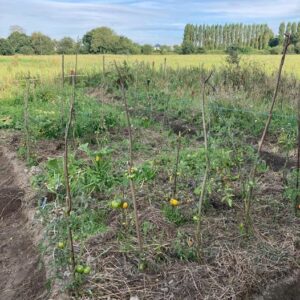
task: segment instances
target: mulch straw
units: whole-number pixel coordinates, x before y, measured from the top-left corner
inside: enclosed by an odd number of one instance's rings
[[[174,253],[174,243],[179,231],[184,238],[180,242],[186,242],[186,247],[193,246],[193,235],[194,227],[192,223],[179,228],[165,220],[160,209],[151,206],[146,208],[140,216],[141,223],[147,220],[151,225],[144,242],[147,266],[143,272],[138,270],[139,263],[136,247],[137,242],[133,231],[129,228],[127,232],[122,225],[123,217],[114,212],[110,219],[110,229],[107,233],[90,238],[86,243],[83,260],[87,261],[94,270],[81,290],[81,299],[221,299],[243,299],[256,293],[260,294],[265,287],[273,282],[278,281],[291,274],[292,270],[299,268],[299,260],[300,250],[297,246],[297,241],[300,237],[299,230],[300,220],[293,217],[292,207],[282,199],[282,190],[274,189],[274,194],[261,194],[267,186],[270,189],[280,184],[280,179],[275,172],[269,172],[268,176],[262,177],[258,191],[259,197],[253,208],[255,234],[249,239],[241,237],[238,229],[241,218],[241,203],[238,199],[233,209],[224,211],[216,211],[208,212],[203,222],[204,259],[202,263],[180,260]]]

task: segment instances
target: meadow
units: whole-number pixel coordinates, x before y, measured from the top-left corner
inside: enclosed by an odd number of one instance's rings
[[[0,58],[0,78],[3,82],[1,93],[0,129],[10,130],[12,136],[8,144],[16,149],[20,158],[26,160],[28,168],[39,169],[31,178],[32,184],[41,196],[36,201],[36,220],[44,226],[41,254],[51,259],[50,287],[55,282],[74,299],[124,299],[136,296],[140,299],[250,299],[255,294],[260,294],[272,280],[276,282],[299,267],[299,217],[300,209],[296,162],[299,116],[297,110],[299,99],[300,56],[288,55],[284,67],[284,75],[279,85],[277,98],[273,98],[281,56],[243,56],[241,65],[227,62],[227,55],[167,56],[105,56],[106,65],[103,70],[103,56],[78,56],[78,73],[85,76],[68,77],[61,83],[61,56],[20,56]],[[261,153],[257,147],[267,122],[272,100],[277,100]],[[65,75],[74,69],[75,56],[65,56]],[[28,72],[39,79],[31,82],[25,80],[14,86],[15,79],[23,78]]]
[[[10,81],[30,72],[31,76],[38,76],[42,78],[50,78],[54,76],[60,76],[61,72],[61,56],[57,55],[43,56],[25,56],[18,55],[9,57],[0,56],[0,84]],[[105,55],[105,64],[110,65],[115,61],[120,62],[126,61],[131,65],[137,62],[143,62],[147,64],[154,64],[156,69],[164,65],[165,59],[168,67],[175,68],[192,67],[203,66],[208,68],[224,66],[226,55],[219,55],[214,55],[126,55]],[[241,62],[245,64],[253,62],[258,64],[269,74],[277,70],[280,60],[280,55],[244,55]],[[81,73],[92,72],[100,72],[103,68],[103,55],[78,55],[78,69]],[[285,73],[296,76],[298,79],[300,76],[300,55],[289,55],[286,60]],[[75,66],[75,57],[71,55],[65,55],[65,71],[67,75]]]

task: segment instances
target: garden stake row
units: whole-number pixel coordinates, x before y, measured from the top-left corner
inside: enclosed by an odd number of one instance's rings
[[[280,64],[279,69],[275,90],[273,96],[268,118],[265,125],[262,135],[258,145],[257,156],[252,169],[250,173],[248,184],[248,190],[246,196],[244,200],[244,212],[245,230],[247,237],[251,234],[253,230],[251,212],[251,204],[253,200],[253,193],[254,183],[256,175],[257,167],[261,154],[262,149],[272,118],[273,114],[273,110],[275,105],[281,80],[281,77],[284,64],[288,48],[291,42],[291,37],[289,33],[285,33],[285,40],[283,53]]]

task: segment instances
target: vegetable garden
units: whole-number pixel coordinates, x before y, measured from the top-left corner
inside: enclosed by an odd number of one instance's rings
[[[142,62],[131,63],[110,61],[98,72],[77,68],[77,58],[71,71],[63,66],[62,73],[43,81],[43,76],[21,75],[15,79],[15,84],[1,101],[0,127],[11,132],[10,147],[14,148],[30,167],[38,170],[31,179],[40,196],[36,204],[36,219],[46,228],[40,248],[44,257],[50,257],[51,282],[76,299],[249,299],[263,292],[267,285],[279,281],[299,269],[300,239],[299,146],[300,100],[298,79],[287,75],[281,76],[281,68],[272,75],[253,62],[241,64],[235,60],[227,59],[221,67],[169,67],[165,59],[160,66]],[[280,64],[284,68],[285,53]]]

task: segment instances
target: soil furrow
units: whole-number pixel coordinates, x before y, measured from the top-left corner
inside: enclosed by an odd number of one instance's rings
[[[10,164],[4,155],[0,151],[0,244],[0,299],[7,300],[25,300],[46,299],[45,294],[45,283],[46,281],[45,270],[37,250],[26,227],[27,219],[22,210],[22,201],[24,197],[24,191],[18,187],[16,177]]]

